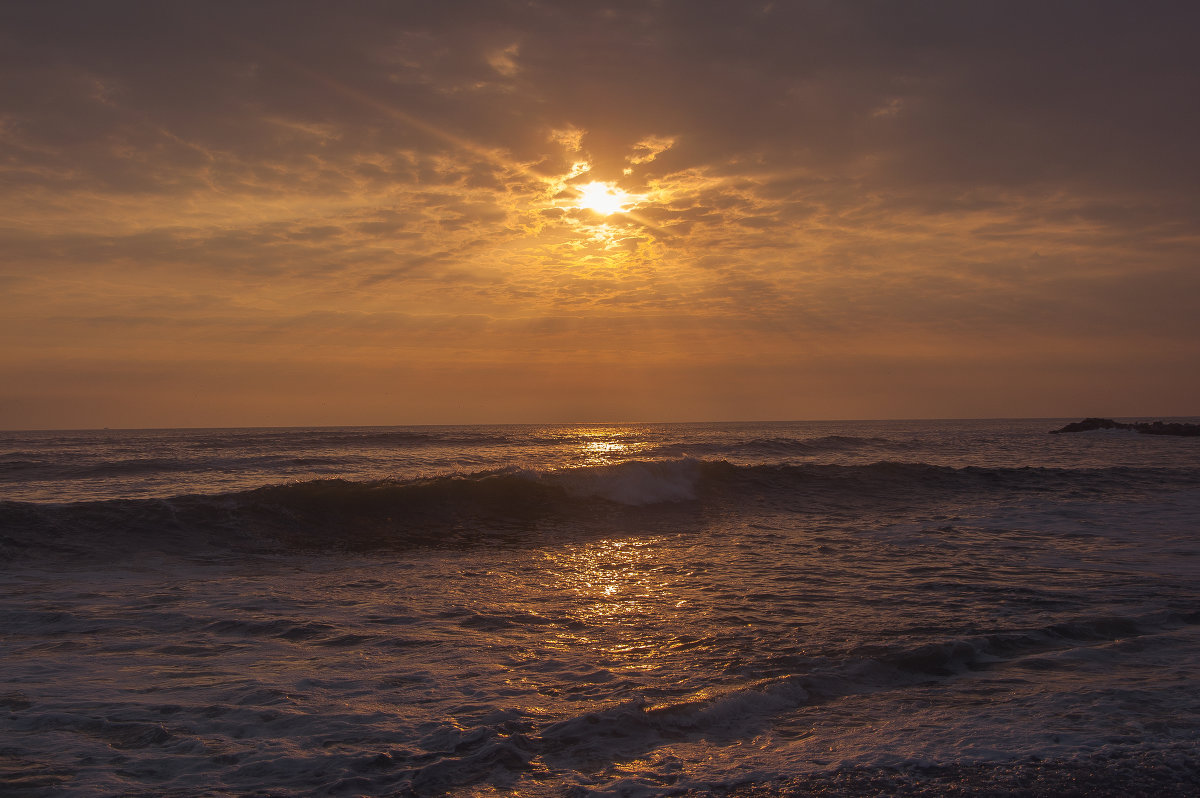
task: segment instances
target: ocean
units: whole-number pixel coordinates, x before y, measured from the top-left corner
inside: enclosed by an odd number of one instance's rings
[[[0,432],[0,793],[9,796],[350,796],[967,795],[1193,795],[1200,784],[1200,440],[1111,431],[1047,435],[1070,419],[1043,420],[580,425],[29,432]]]

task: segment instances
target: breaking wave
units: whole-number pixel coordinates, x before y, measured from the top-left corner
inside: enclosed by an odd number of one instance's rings
[[[1171,482],[1185,488],[1200,485],[1200,472],[1188,469],[1118,467],[1093,469],[947,467],[916,463],[881,462],[868,465],[734,465],[727,462],[685,458],[673,460],[642,460],[610,465],[542,471],[513,468],[402,481],[358,481],[323,479],[213,495],[188,495],[165,499],[129,499],[53,504],[0,501],[0,559],[38,552],[78,553],[151,551],[184,552],[208,549],[246,551],[400,549],[494,541],[515,542],[550,530],[562,533],[586,529],[592,521],[611,521],[615,515],[642,517],[701,510],[707,515],[741,511],[749,502],[794,513],[874,510],[920,506],[927,502],[978,501],[1021,495],[1087,498],[1152,489]]]

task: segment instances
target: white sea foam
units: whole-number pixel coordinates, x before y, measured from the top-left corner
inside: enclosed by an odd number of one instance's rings
[[[701,477],[701,462],[692,459],[661,461],[631,461],[610,465],[573,469],[549,475],[548,482],[562,485],[573,495],[603,498],[623,505],[642,506],[666,502],[690,501],[697,498],[697,484]]]

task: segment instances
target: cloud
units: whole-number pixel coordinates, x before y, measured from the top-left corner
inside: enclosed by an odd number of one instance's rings
[[[1077,384],[1137,373],[1146,351],[1173,354],[1176,371],[1195,361],[1195,205],[1200,176],[1199,56],[1191,41],[1200,13],[1188,3],[846,3],[602,2],[569,9],[552,2],[467,2],[448,4],[204,3],[9,4],[0,13],[0,205],[2,364],[98,362],[113,350],[139,361],[298,358],[320,371],[371,361],[528,364],[531,381],[546,363],[676,364],[696,384],[705,367],[726,373],[737,360],[806,373],[824,356],[868,375],[882,363],[941,357],[951,371],[972,351],[997,366],[1030,357],[1029,380],[1096,348],[1108,351]],[[626,212],[605,217],[576,206],[575,185],[608,180],[636,198]],[[765,392],[773,380],[750,368]]]

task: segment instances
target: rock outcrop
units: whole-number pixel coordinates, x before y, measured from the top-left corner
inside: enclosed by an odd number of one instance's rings
[[[1111,419],[1101,418],[1087,418],[1079,422],[1070,423],[1059,429],[1050,431],[1054,434],[1068,432],[1081,432],[1097,430],[1131,430],[1142,434],[1182,436],[1200,436],[1200,424],[1182,423],[1178,422],[1168,423],[1157,421],[1150,423],[1144,422],[1130,423],[1118,422]]]

